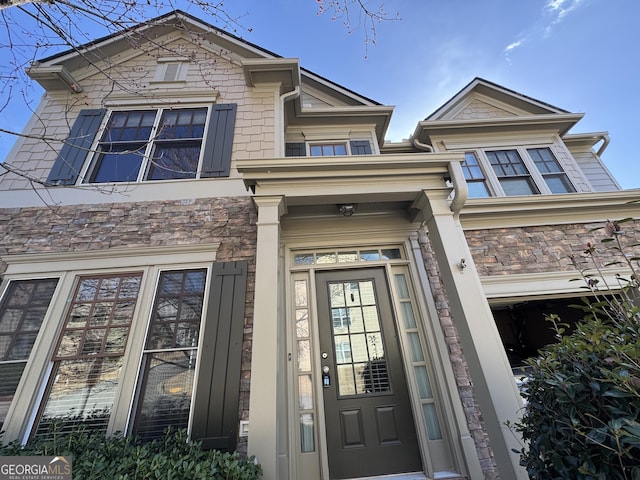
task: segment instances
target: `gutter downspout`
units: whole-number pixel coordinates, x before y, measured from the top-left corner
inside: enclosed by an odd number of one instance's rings
[[[292,99],[296,98],[300,96],[300,86],[296,86],[292,91],[285,93],[280,96],[280,98],[283,104]]]
[[[448,168],[454,188],[454,197],[450,205],[450,208],[456,218],[459,217],[459,214],[465,203],[468,197],[468,188],[460,162],[450,162]]]
[[[601,157],[602,154],[607,147],[610,142],[610,138],[609,136],[605,134],[600,137],[603,141],[602,145],[600,147],[596,152],[597,157]]]
[[[453,162],[448,165],[449,172],[454,189],[454,196],[450,205],[451,210],[457,218],[466,201],[468,198],[468,188],[460,162]],[[431,145],[425,144],[417,140],[417,138],[413,140],[413,144],[415,147],[433,154],[433,148]]]
[[[276,141],[276,151],[275,153],[276,157],[283,157],[285,153],[285,118],[284,109],[285,103],[299,97],[301,92],[300,86],[296,86],[292,91],[284,93],[279,96],[280,103],[279,108],[276,114],[279,118],[276,119],[277,133],[280,136],[279,141]]]
[[[427,152],[432,153],[433,153],[433,147],[430,145],[420,142],[417,138],[413,140],[413,144],[416,148],[427,151]]]

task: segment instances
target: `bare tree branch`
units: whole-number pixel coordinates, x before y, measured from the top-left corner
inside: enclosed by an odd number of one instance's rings
[[[7,52],[8,60],[0,65],[0,113],[8,111],[19,103],[29,109],[34,115],[36,129],[22,133],[5,124],[0,129],[0,135],[40,141],[57,153],[67,140],[47,133],[49,123],[36,115],[30,104],[36,90],[33,81],[27,74],[28,69],[38,67],[38,60],[64,52],[73,52],[97,73],[108,79],[111,91],[104,92],[103,102],[115,90],[143,98],[154,98],[142,80],[129,72],[121,72],[118,64],[112,62],[110,53],[97,51],[96,37],[103,38],[113,34],[124,33],[133,47],[157,56],[191,56],[205,82],[209,83],[210,73],[216,66],[216,60],[211,58],[197,58],[194,53],[179,51],[145,33],[154,26],[152,21],[140,22],[145,18],[160,17],[163,11],[179,9],[171,0],[146,0],[142,2],[126,0],[0,0],[0,48]],[[376,27],[382,22],[400,19],[397,14],[388,14],[380,0],[307,0],[317,2],[319,15],[330,14],[333,21],[341,20],[349,34],[359,30],[363,32],[365,48],[376,43]],[[240,37],[252,30],[245,24],[248,12],[236,13],[220,0],[184,0],[181,5],[186,4],[199,10],[198,16],[218,27]],[[14,175],[28,181],[35,191],[50,187],[45,180],[26,170],[12,159],[0,164],[0,176]],[[193,52],[204,40],[200,32],[190,32],[184,22],[178,22],[173,26],[184,31],[193,44]],[[67,113],[86,101],[76,84],[75,94],[69,93],[66,108]],[[176,174],[188,172],[175,160]],[[156,165],[167,171],[167,165]],[[86,49],[87,44],[93,47],[93,51]]]

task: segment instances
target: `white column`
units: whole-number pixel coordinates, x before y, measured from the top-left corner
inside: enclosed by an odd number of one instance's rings
[[[280,218],[284,208],[284,198],[280,196],[266,196],[253,198],[258,208],[253,334],[251,371],[248,455],[255,455],[262,467],[264,480],[280,480],[278,465],[279,441],[278,405],[279,363],[278,355],[279,273],[279,256]]]
[[[431,243],[433,247],[449,301],[452,317],[458,332],[469,368],[475,392],[486,426],[501,478],[506,479],[528,479],[526,472],[519,464],[519,455],[511,450],[519,450],[522,446],[514,433],[504,423],[517,421],[522,404],[502,342],[487,301],[461,225],[450,209],[446,191],[423,191],[415,205],[423,210]]]

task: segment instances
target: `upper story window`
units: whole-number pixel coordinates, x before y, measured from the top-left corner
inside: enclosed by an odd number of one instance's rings
[[[352,140],[348,142],[314,142],[312,143],[298,142],[285,143],[285,157],[306,156],[334,156],[357,155],[370,155],[373,153],[371,144],[369,140]]]
[[[533,180],[529,171],[525,165],[517,150],[511,150],[489,151],[485,152],[502,188],[507,196],[518,195],[528,195],[540,193]]]
[[[494,195],[503,196],[567,193],[576,191],[567,175],[549,147],[533,148],[518,147],[509,149],[484,151],[480,150],[465,152],[465,158],[461,165],[467,184],[470,198],[480,198]]]
[[[111,183],[157,180],[229,177],[237,104],[215,104],[207,107],[146,109],[111,112],[105,126],[102,121],[108,112],[104,109],[81,110],[70,132],[47,179],[49,185],[73,185],[79,182],[88,183]]]
[[[346,143],[325,143],[323,144],[313,144],[309,146],[309,151],[311,156],[338,156],[347,154],[347,150]]]
[[[112,114],[98,146],[96,155],[87,178],[88,183],[121,182],[130,182],[140,180],[159,180],[189,178],[195,178],[198,168],[208,109],[200,108],[169,110],[151,110],[116,112]]]
[[[477,155],[473,152],[465,152],[465,159],[462,163],[462,168],[468,187],[468,194],[470,198],[478,198],[491,196],[488,189],[486,179],[478,160]]]
[[[575,188],[571,184],[566,174],[562,169],[559,163],[549,148],[535,148],[526,150],[531,157],[552,193],[564,193],[575,192]]]

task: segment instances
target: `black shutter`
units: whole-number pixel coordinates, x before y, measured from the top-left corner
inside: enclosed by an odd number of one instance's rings
[[[211,116],[205,142],[202,172],[200,178],[224,177],[229,176],[236,114],[237,108],[237,104],[213,104],[212,109]]]
[[[299,143],[285,143],[285,157],[306,156],[306,147],[304,141]]]
[[[247,262],[213,263],[212,279],[200,354],[200,368],[195,393],[192,432],[192,438],[202,442],[204,449],[215,449],[223,451],[233,451],[236,447],[239,420],[238,416],[245,303],[247,276]]]
[[[372,155],[371,143],[367,140],[350,140],[351,155]]]
[[[47,179],[47,184],[52,185],[73,185],[76,181],[106,112],[106,109],[86,109],[80,111],[67,139],[62,148]]]

